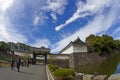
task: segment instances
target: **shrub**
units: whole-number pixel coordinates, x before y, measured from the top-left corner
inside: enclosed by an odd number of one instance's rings
[[[55,65],[49,64],[48,66],[50,70],[50,71],[54,72],[55,70],[59,69],[59,67]]]
[[[9,58],[5,60],[8,62],[11,62],[11,59]]]
[[[54,74],[54,75],[57,79],[58,80],[70,80],[74,78],[75,74],[74,70],[70,69],[59,69],[55,71]]]

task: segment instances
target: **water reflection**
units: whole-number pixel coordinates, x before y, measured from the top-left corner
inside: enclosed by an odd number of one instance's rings
[[[120,62],[117,67],[117,69],[115,73],[120,73]]]

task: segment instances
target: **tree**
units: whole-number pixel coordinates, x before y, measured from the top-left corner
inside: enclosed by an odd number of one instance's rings
[[[18,47],[15,43],[11,42],[9,42],[7,43],[11,51],[12,50],[17,50],[18,48]]]
[[[100,54],[101,55],[106,54],[110,54],[111,51],[116,48],[120,47],[120,41],[116,40],[112,40],[114,39],[110,36],[103,34],[105,35],[100,36],[96,36],[92,34],[93,35],[89,35],[86,39],[87,44],[88,42],[88,50],[91,51],[99,52]]]
[[[94,51],[95,48],[93,47],[94,45],[95,40],[95,36],[96,35],[92,34],[87,37],[85,42],[88,44],[88,50],[89,52]]]
[[[102,35],[101,40],[100,48],[101,52],[101,54],[105,53],[110,54],[110,52],[114,49],[115,45],[113,43],[113,38],[110,36],[106,35]]]
[[[0,51],[6,52],[7,53],[8,48],[9,50],[9,45],[6,43],[2,41],[0,43]]]

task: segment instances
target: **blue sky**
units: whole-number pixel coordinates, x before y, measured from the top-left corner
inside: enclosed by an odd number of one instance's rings
[[[78,37],[83,41],[85,41],[85,39],[88,35],[93,34],[98,35],[107,34],[111,36],[115,39],[120,39],[120,0],[0,0],[0,41],[11,42],[21,42],[32,46],[39,47],[44,46],[50,48],[52,53],[57,53],[63,48],[71,41],[73,41]]]

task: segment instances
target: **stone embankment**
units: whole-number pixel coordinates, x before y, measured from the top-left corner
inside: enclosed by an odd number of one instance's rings
[[[111,76],[103,75],[92,75],[88,74],[76,73],[76,75],[75,80],[120,80],[120,74],[112,74]]]

